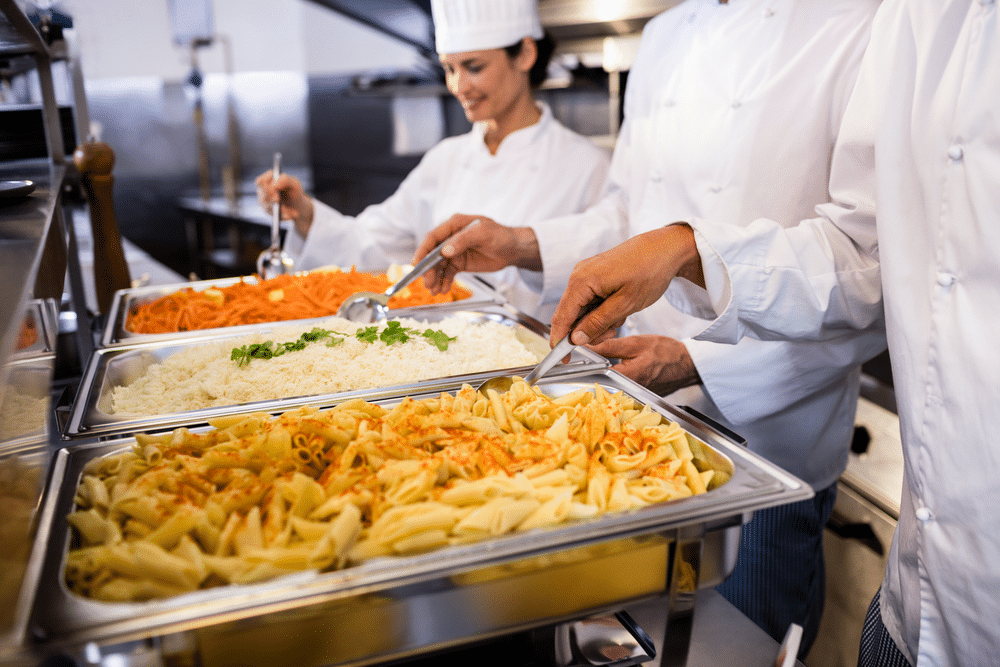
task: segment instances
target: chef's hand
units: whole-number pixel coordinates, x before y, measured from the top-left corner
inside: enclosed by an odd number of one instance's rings
[[[304,191],[300,181],[296,178],[287,174],[279,174],[278,180],[274,180],[272,170],[268,170],[256,178],[255,182],[257,190],[258,200],[266,212],[271,215],[273,203],[281,199],[281,220],[292,220],[298,233],[304,237],[308,234],[314,215],[314,207],[312,199]]]
[[[669,337],[656,335],[640,335],[612,339],[587,347],[595,352],[611,359],[620,359],[620,363],[614,366],[615,370],[660,395],[665,396],[679,389],[700,383],[700,377],[693,361],[686,347],[683,343]]]
[[[425,284],[433,294],[445,293],[450,289],[455,275],[461,271],[492,272],[510,266],[541,271],[541,260],[536,236],[531,228],[523,227],[516,228],[504,226],[484,216],[456,214],[429,232],[415,252],[412,262],[415,264],[445,239],[451,239],[442,251],[444,260],[423,275]]]
[[[606,339],[610,330],[623,324],[628,315],[639,311],[654,303],[663,295],[673,278],[679,274],[704,288],[704,279],[692,229],[684,224],[674,224],[641,234],[605,252],[579,262],[575,267],[551,321],[550,341],[558,341],[572,332],[574,344],[584,345]],[[594,307],[586,315],[580,316],[590,307]]]

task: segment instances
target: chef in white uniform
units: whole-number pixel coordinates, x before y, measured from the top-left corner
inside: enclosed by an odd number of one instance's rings
[[[1000,18],[995,0],[884,0],[873,25],[871,41],[841,127],[831,171],[831,203],[817,208],[818,217],[789,229],[765,218],[743,228],[718,220],[690,218],[687,225],[665,225],[578,265],[553,319],[553,335],[565,334],[594,295],[607,300],[574,329],[574,341],[594,340],[628,313],[658,299],[669,283],[669,300],[708,320],[703,336],[732,343],[744,335],[822,339],[884,322],[887,330],[904,454],[904,479],[899,518],[881,591],[873,600],[862,641],[860,665],[972,666],[997,664],[1000,657],[1000,535],[998,529],[1000,447],[996,443],[996,417],[1000,410],[1000,358],[995,341],[1000,295],[1000,74]],[[650,260],[640,273],[626,265],[638,255]]]
[[[270,170],[257,178],[258,198],[267,211],[282,192],[282,219],[293,219],[295,229],[287,235],[285,250],[294,257],[297,270],[333,264],[365,270],[384,270],[389,264],[409,262],[419,241],[435,226],[456,213],[474,211],[502,221],[537,221],[585,209],[597,199],[608,169],[609,152],[557,122],[548,106],[533,99],[532,88],[543,81],[553,45],[541,28],[535,0],[433,0],[432,5],[436,43],[449,91],[460,101],[474,129],[464,135],[447,138],[429,150],[392,196],[380,204],[369,206],[356,217],[349,217],[304,194],[300,182],[284,174],[274,184]],[[554,304],[540,312],[537,291],[526,288],[517,271],[509,270],[486,278],[518,308],[547,321]]]
[[[879,0],[728,0],[689,0],[653,19],[645,29],[626,89],[624,122],[613,157],[607,193],[598,204],[582,214],[537,223],[517,222],[533,230],[544,272],[544,299],[558,299],[576,262],[669,220],[701,216],[743,225],[765,216],[790,227],[812,214],[815,204],[828,199],[829,160],[841,118],[859,67]],[[730,601],[780,641],[792,621],[804,626],[804,652],[816,636],[825,593],[821,536],[835,498],[835,483],[845,468],[859,390],[860,364],[885,349],[885,337],[879,332],[850,332],[821,344],[745,340],[735,346],[687,339],[691,320],[663,301],[629,319],[627,333],[643,334],[611,340],[593,349],[610,357],[623,359],[616,369],[662,394],[687,386],[667,399],[696,408],[746,438],[750,448],[811,484],[818,496],[795,505],[758,512],[743,531],[737,569],[720,589]]]

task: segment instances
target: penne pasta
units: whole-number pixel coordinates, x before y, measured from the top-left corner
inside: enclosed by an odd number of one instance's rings
[[[410,554],[516,532],[539,529],[702,493],[728,480],[728,473],[708,467],[700,444],[648,406],[641,406],[621,392],[611,394],[602,387],[576,390],[553,400],[518,379],[507,393],[483,396],[469,386],[431,398],[402,400],[390,410],[355,398],[330,409],[299,408],[275,417],[260,413],[211,419],[211,430],[196,433],[181,427],[167,434],[137,435],[134,448],[87,463],[76,492],[77,508],[66,519],[75,534],[64,572],[67,584],[78,595],[115,602],[147,600],[218,585],[255,583],[296,571],[336,569],[377,557]]]

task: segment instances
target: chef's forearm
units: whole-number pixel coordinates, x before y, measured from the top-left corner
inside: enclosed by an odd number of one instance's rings
[[[512,227],[513,245],[511,252],[511,265],[521,269],[536,271],[541,271],[543,267],[538,239],[533,229],[529,227]]]

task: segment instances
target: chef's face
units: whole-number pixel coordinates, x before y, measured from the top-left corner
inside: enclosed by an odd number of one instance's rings
[[[504,49],[494,49],[439,55],[444,70],[448,89],[461,103],[467,118],[471,122],[499,119],[512,108],[522,95],[530,93],[528,73],[534,60],[535,50],[531,48],[522,48],[518,56],[511,58]],[[531,40],[527,40],[533,48]]]

